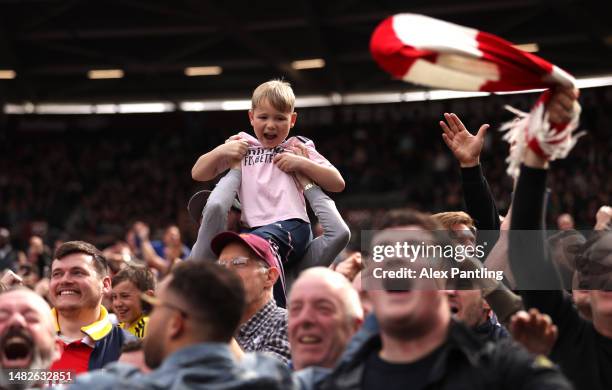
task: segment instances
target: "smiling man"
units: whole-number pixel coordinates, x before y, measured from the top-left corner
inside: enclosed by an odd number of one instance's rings
[[[246,304],[236,335],[237,344],[246,352],[267,352],[284,363],[288,363],[290,358],[290,350],[287,332],[287,311],[277,305],[273,297],[273,286],[281,276],[282,270],[282,265],[273,253],[270,243],[266,240],[254,234],[237,234],[233,232],[223,232],[214,237],[211,243],[211,249],[218,257],[218,264],[230,269],[238,275],[244,285]]]
[[[293,285],[289,299],[288,322],[288,331],[293,367],[296,371],[306,367],[313,366],[332,368],[335,364],[351,338],[361,325],[363,321],[363,312],[358,294],[352,287],[350,283],[343,275],[324,267],[316,267],[305,270]]]
[[[51,367],[56,370],[71,370],[78,373],[103,367],[106,363],[115,361],[119,358],[122,345],[133,337],[110,322],[107,311],[101,303],[104,294],[110,292],[111,282],[108,272],[106,260],[95,246],[81,241],[69,241],[57,248],[52,264],[49,296],[53,307],[52,313],[55,320],[55,329],[59,337],[62,351],[61,357]]]

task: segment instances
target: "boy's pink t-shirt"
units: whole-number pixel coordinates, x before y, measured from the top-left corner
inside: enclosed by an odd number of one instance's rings
[[[238,194],[242,207],[242,222],[252,228],[270,224],[275,222],[297,218],[309,222],[302,190],[295,181],[293,176],[282,171],[273,162],[274,156],[287,148],[301,143],[306,146],[311,160],[323,166],[334,167],[331,163],[315,150],[314,142],[304,137],[290,137],[275,148],[264,149],[256,137],[241,131],[239,135],[249,143],[248,151],[242,162],[242,180]]]

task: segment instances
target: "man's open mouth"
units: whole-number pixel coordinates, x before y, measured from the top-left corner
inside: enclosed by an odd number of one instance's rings
[[[34,346],[32,338],[22,329],[11,328],[7,332],[0,340],[0,360],[2,368],[28,368],[32,361]]]
[[[299,343],[312,345],[313,344],[318,344],[322,342],[322,338],[318,336],[314,335],[303,335],[298,339]]]

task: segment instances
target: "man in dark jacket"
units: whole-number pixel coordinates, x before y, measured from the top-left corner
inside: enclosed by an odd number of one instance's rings
[[[429,279],[420,281],[409,290],[398,288],[397,282],[390,286],[383,281],[382,288],[367,291],[380,327],[380,332],[371,332],[365,337],[355,337],[359,345],[348,346],[351,353],[344,356],[339,364],[327,378],[318,383],[320,389],[460,389],[571,389],[569,383],[545,357],[535,358],[516,344],[502,341],[496,344],[481,340],[462,325],[452,320],[446,293],[438,290],[440,280]],[[434,224],[428,216],[415,213],[414,222],[402,227],[394,233],[393,240],[413,243],[426,241],[438,243],[429,231]],[[373,246],[380,241],[375,236]]]

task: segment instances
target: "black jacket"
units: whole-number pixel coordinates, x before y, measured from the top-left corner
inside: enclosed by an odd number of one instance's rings
[[[553,263],[548,257],[544,233],[545,197],[547,170],[522,166],[515,193],[510,235],[509,258],[512,269],[519,287],[523,285],[526,289],[520,292],[526,308],[536,308],[541,312],[549,315],[558,328],[559,335],[551,354],[552,359],[560,364],[561,368],[578,390],[612,390],[612,339],[601,334],[595,329],[592,322],[582,319],[573,304],[569,295],[565,294]]]
[[[495,344],[483,341],[461,324],[452,320],[446,340],[429,376],[427,389],[491,389],[532,389],[545,390],[550,389],[563,390],[573,388],[555,367],[544,357],[535,358],[518,345],[510,341],[501,341]],[[369,354],[374,353],[382,348],[379,334],[370,332],[365,338],[358,335],[353,339],[362,344],[357,348],[347,348],[353,353],[344,355],[339,364],[326,379],[321,382],[318,388],[322,390],[338,389],[349,390],[361,388],[365,367],[365,362]]]

